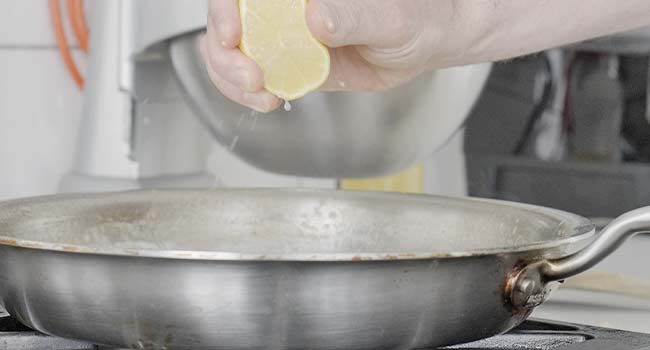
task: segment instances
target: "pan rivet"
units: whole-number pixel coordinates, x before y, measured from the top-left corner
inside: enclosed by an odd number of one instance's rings
[[[528,295],[532,294],[535,288],[535,283],[533,280],[526,278],[519,283],[518,287],[519,291],[527,295]]]

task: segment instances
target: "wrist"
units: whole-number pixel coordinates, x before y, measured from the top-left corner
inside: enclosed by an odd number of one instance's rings
[[[437,69],[455,66],[471,64],[489,60],[489,43],[496,29],[497,18],[492,1],[468,0],[447,0],[441,2],[441,10],[447,13],[447,21],[429,21],[427,29],[434,39],[431,48],[431,55],[428,69]],[[440,18],[439,14],[432,18]]]

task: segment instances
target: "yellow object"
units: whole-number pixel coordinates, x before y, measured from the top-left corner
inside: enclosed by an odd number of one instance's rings
[[[416,193],[424,193],[424,166],[418,166],[395,175],[380,178],[368,179],[356,179],[342,180],[340,185],[341,189],[350,190],[382,191],[391,192]]]
[[[239,6],[243,29],[240,47],[241,51],[260,65],[264,73],[266,90],[287,101],[299,98],[310,92],[319,88],[327,79],[330,71],[330,59],[328,49],[313,36],[306,25],[306,10],[307,0],[239,0]]]

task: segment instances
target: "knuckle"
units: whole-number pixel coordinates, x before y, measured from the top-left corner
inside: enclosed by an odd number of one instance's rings
[[[365,23],[361,23],[365,15],[362,10],[362,5],[355,1],[351,1],[344,4],[338,4],[332,7],[329,15],[331,16],[330,20],[334,23],[333,27],[326,34],[329,40],[330,41],[336,44],[344,42],[349,38],[357,33]]]
[[[416,29],[418,25],[417,17],[417,10],[413,8],[415,6],[408,2],[391,2],[388,8],[388,13],[391,16],[386,16],[387,20],[385,24],[385,27],[389,33],[394,33],[394,39],[396,42],[403,43],[409,41],[417,31]]]

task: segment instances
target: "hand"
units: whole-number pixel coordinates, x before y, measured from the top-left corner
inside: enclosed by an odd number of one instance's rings
[[[385,90],[402,84],[409,81],[421,73],[432,68],[432,61],[436,48],[438,56],[443,53],[441,45],[451,27],[455,9],[454,0],[311,0],[308,5],[307,16],[308,25],[313,34],[330,48],[331,60],[331,76],[322,89],[326,90]]]
[[[254,61],[243,54],[238,47],[242,33],[238,4],[238,0],[210,0],[210,6],[206,36],[202,40],[201,48],[206,61],[207,71],[213,83],[227,98],[260,112],[269,112],[280,106],[280,100],[276,97],[263,89],[264,79],[261,69]]]
[[[383,90],[405,83],[429,68],[433,50],[444,36],[442,31],[430,30],[433,17],[445,28],[444,22],[439,18],[452,18],[454,0],[310,0],[307,9],[307,22],[312,33],[330,48],[331,60],[331,71],[329,79],[321,89],[326,90]],[[241,27],[237,0],[211,0],[207,36],[204,43],[204,51],[209,75],[216,86],[224,95],[234,101],[262,112],[267,112],[278,107],[280,103],[278,98],[263,90],[263,73],[257,64],[240,52],[237,46],[241,37]]]
[[[622,2],[607,0],[567,0],[559,1],[537,0],[309,0],[306,17],[309,28],[317,38],[330,47],[331,59],[331,73],[322,90],[384,90],[407,82],[423,72],[434,69],[510,58],[582,40],[650,25],[650,0],[629,0]],[[263,90],[263,75],[259,67],[238,50],[241,31],[237,0],[210,0],[209,23],[204,48],[209,73],[214,83],[228,98],[262,112],[273,110],[281,104],[278,98]]]

